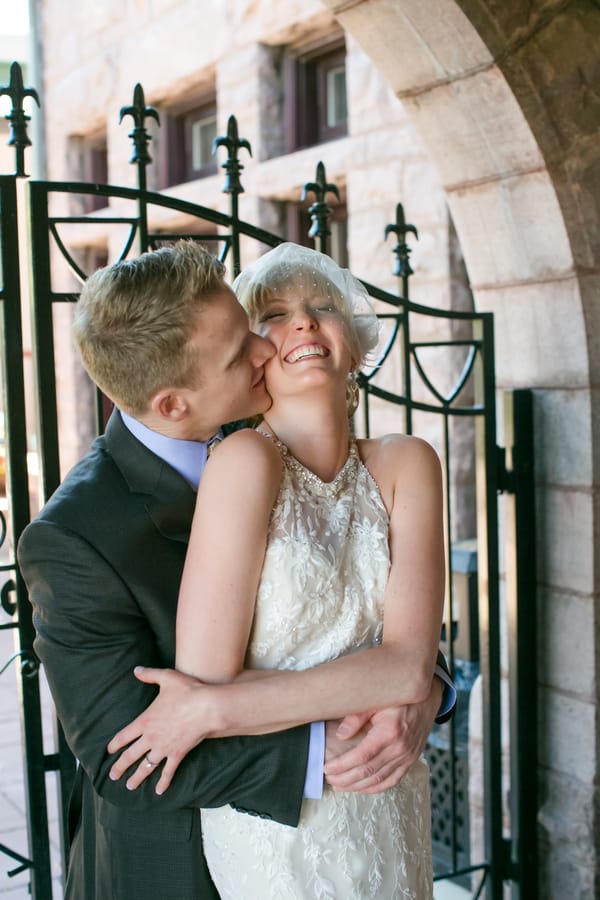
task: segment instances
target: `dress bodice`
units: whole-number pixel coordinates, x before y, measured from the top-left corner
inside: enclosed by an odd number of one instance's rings
[[[383,623],[383,599],[389,571],[388,516],[376,483],[360,458],[355,440],[351,442],[347,460],[332,482],[324,482],[293,457],[285,445],[274,439],[282,454],[283,472],[279,493],[272,513],[268,542],[246,662],[250,668],[306,668],[380,641]]]
[[[277,440],[283,461],[282,481],[270,521],[267,547],[247,656],[247,667],[302,669],[379,642],[382,637],[384,597],[389,570],[388,516],[376,483],[360,459],[355,441],[351,443],[347,461],[332,482],[323,482],[291,455],[287,448]],[[322,799],[305,799],[297,829],[226,807],[202,811],[204,849],[211,873],[222,900],[385,900],[431,900],[432,892],[429,774],[425,761],[417,761],[395,789],[373,794],[347,793],[329,790],[325,784]]]

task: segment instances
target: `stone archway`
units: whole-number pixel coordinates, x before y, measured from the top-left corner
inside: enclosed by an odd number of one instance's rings
[[[540,896],[554,898],[594,896],[598,854],[596,686],[597,648],[594,602],[600,586],[600,564],[593,545],[600,511],[598,432],[592,424],[600,406],[600,180],[600,8],[595,0],[505,0],[504,4],[482,0],[323,0],[387,79],[419,131],[439,172],[463,251],[477,308],[494,312],[497,338],[497,372],[499,388],[532,387],[536,389],[536,475],[539,518],[540,720]]]

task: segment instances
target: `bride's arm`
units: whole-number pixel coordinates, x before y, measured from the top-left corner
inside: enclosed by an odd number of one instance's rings
[[[263,563],[270,515],[279,489],[282,467],[279,450],[269,441],[249,429],[226,438],[211,457],[200,483],[179,594],[176,631],[176,668],[205,682],[231,682],[242,670],[253,618],[256,595]]]

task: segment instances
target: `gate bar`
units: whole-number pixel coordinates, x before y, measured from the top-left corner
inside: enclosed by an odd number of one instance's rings
[[[2,313],[2,355],[7,461],[7,491],[11,499],[9,519],[13,549],[29,519],[29,500],[23,357],[19,260],[17,176],[1,176],[0,181],[0,245],[2,249],[2,289],[0,293]],[[34,631],[31,610],[25,585],[14,560],[13,564],[15,575],[12,587],[16,594],[17,617],[21,663],[19,685],[21,700],[21,719],[24,747],[26,801],[28,810],[27,821],[31,854],[34,861],[31,870],[31,894],[34,900],[51,900],[52,895],[48,825],[47,821],[45,771],[39,683],[39,666],[33,652]]]
[[[482,370],[475,383],[488,414],[476,422],[476,463],[480,654],[483,695],[484,777],[484,797],[489,814],[485,818],[485,846],[490,876],[486,893],[487,900],[503,900],[503,879],[508,877],[504,861],[506,851],[503,835],[502,776],[501,677],[501,651],[499,584],[498,507],[497,499],[499,476],[497,463],[494,341],[493,314],[484,312],[479,323],[474,323],[485,349],[482,355]]]
[[[506,451],[506,464],[511,476],[506,499],[506,581],[509,662],[511,770],[511,897],[515,900],[525,900],[538,896],[537,821],[537,648],[535,491],[534,478],[533,393],[529,388],[504,392],[504,424]]]

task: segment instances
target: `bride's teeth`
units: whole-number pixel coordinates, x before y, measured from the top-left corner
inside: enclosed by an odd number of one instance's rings
[[[287,361],[293,363],[303,358],[311,356],[325,356],[324,348],[315,346],[316,347],[303,348],[290,354]]]

